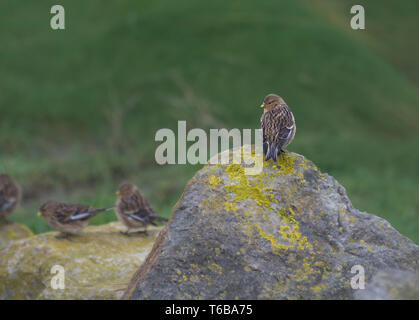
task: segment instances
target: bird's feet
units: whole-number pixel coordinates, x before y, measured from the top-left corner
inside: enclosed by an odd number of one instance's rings
[[[72,240],[71,240],[70,235],[71,234],[65,233],[61,233],[55,236],[56,239],[64,239],[69,241],[74,241]]]
[[[137,234],[141,234],[148,235],[148,233],[146,229],[144,230],[139,230],[133,233]]]
[[[281,148],[278,153],[278,159],[281,160],[281,157],[283,159],[282,153],[283,154],[285,155],[286,152]]]
[[[127,236],[135,235],[137,234],[141,234],[148,235],[148,234],[147,230],[142,230],[131,232],[130,233],[127,229],[127,231],[120,231],[121,234]]]

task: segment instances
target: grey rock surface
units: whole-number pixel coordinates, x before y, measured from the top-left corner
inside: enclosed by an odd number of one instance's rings
[[[298,154],[285,152],[277,162],[264,162],[263,172],[256,175],[245,175],[243,166],[239,164],[219,165],[207,165],[194,176],[187,185],[181,198],[173,210],[170,222],[161,232],[145,262],[135,274],[123,297],[133,299],[354,299],[355,290],[351,286],[351,280],[356,274],[351,273],[352,266],[359,265],[364,268],[366,284],[381,269],[409,270],[414,273],[419,273],[419,247],[398,232],[385,220],[377,216],[359,211],[353,207],[344,188],[332,177],[323,173],[310,161]],[[250,157],[249,150],[243,148],[244,157]]]

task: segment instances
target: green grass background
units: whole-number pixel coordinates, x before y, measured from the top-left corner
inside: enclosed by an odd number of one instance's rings
[[[39,205],[49,199],[78,202],[105,207],[115,201],[115,190],[121,181],[129,180],[139,185],[160,215],[169,216],[185,185],[200,166],[158,166],[154,159],[154,152],[159,143],[154,141],[155,130],[166,127],[175,129],[179,120],[187,120],[188,128],[258,128],[261,111],[259,106],[265,94],[273,92],[281,94],[293,110],[299,127],[295,140],[288,149],[306,156],[345,186],[353,203],[357,208],[383,217],[402,233],[419,243],[419,42],[416,37],[419,26],[419,1],[413,0],[398,2],[373,0],[356,2],[366,8],[366,31],[355,31],[349,28],[351,0],[294,0],[272,1],[237,0],[190,1],[180,0],[60,1],[66,10],[66,31],[53,31],[50,27],[50,8],[56,1],[3,0],[0,4],[0,170],[12,174],[23,188],[23,203],[9,219],[24,223],[37,233],[49,230],[44,220],[35,216]],[[93,218],[94,225],[116,219],[112,211]]]

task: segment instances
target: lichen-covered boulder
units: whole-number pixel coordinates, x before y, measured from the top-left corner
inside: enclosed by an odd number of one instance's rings
[[[378,272],[366,286],[364,290],[358,290],[355,294],[355,298],[365,300],[419,300],[419,274],[414,272],[397,270],[393,270],[382,270]]]
[[[135,299],[353,299],[355,290],[351,286],[351,278],[358,275],[351,273],[352,266],[359,265],[364,268],[366,284],[379,269],[390,268],[419,271],[419,247],[392,228],[388,222],[376,216],[359,211],[353,207],[343,187],[331,176],[321,173],[313,163],[298,154],[285,152],[275,164],[272,160],[264,163],[263,171],[256,175],[246,175],[242,164],[229,164],[207,165],[196,174],[187,185],[181,198],[175,207],[168,225],[162,230],[146,260],[134,276],[123,298]],[[243,149],[244,156],[249,158],[249,147]]]
[[[0,223],[0,249],[7,245],[10,242],[14,240],[25,238],[29,237],[33,235],[33,233],[30,229],[25,226],[21,224],[10,222],[6,223]]]
[[[149,252],[157,235],[161,228],[150,227],[147,235],[140,235],[125,236],[119,233],[125,228],[117,221],[106,225],[86,227],[83,236],[75,236],[67,239],[56,239],[57,232],[50,232],[11,242],[8,246],[0,249],[0,299],[116,299],[120,298],[133,274],[142,263]],[[64,289],[60,289],[61,275],[64,275]],[[53,285],[52,280],[56,280]]]

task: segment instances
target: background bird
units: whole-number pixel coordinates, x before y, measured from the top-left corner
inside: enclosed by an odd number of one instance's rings
[[[19,188],[16,183],[9,175],[5,174],[0,174],[0,221],[7,223],[6,215],[11,213],[16,207],[20,200],[20,192]]]
[[[281,153],[286,146],[293,140],[296,130],[295,118],[288,106],[281,97],[275,94],[268,94],[265,98],[261,106],[264,110],[261,120],[261,126],[263,137],[263,148],[266,162],[271,158],[275,161],[277,161],[277,155]]]
[[[47,221],[50,227],[61,232],[61,234],[57,236],[57,238],[66,237],[69,235],[79,235],[82,229],[86,227],[90,219],[97,214],[114,208],[114,206],[98,209],[85,205],[58,202],[48,201],[41,206],[38,213],[39,216],[43,216]]]
[[[115,209],[116,214],[118,218],[127,228],[127,231],[123,234],[128,234],[131,229],[145,228],[141,232],[146,232],[147,225],[156,225],[156,221],[166,222],[168,219],[158,216],[156,212],[153,209],[148,201],[136,186],[130,183],[123,183],[116,193],[118,196]]]

